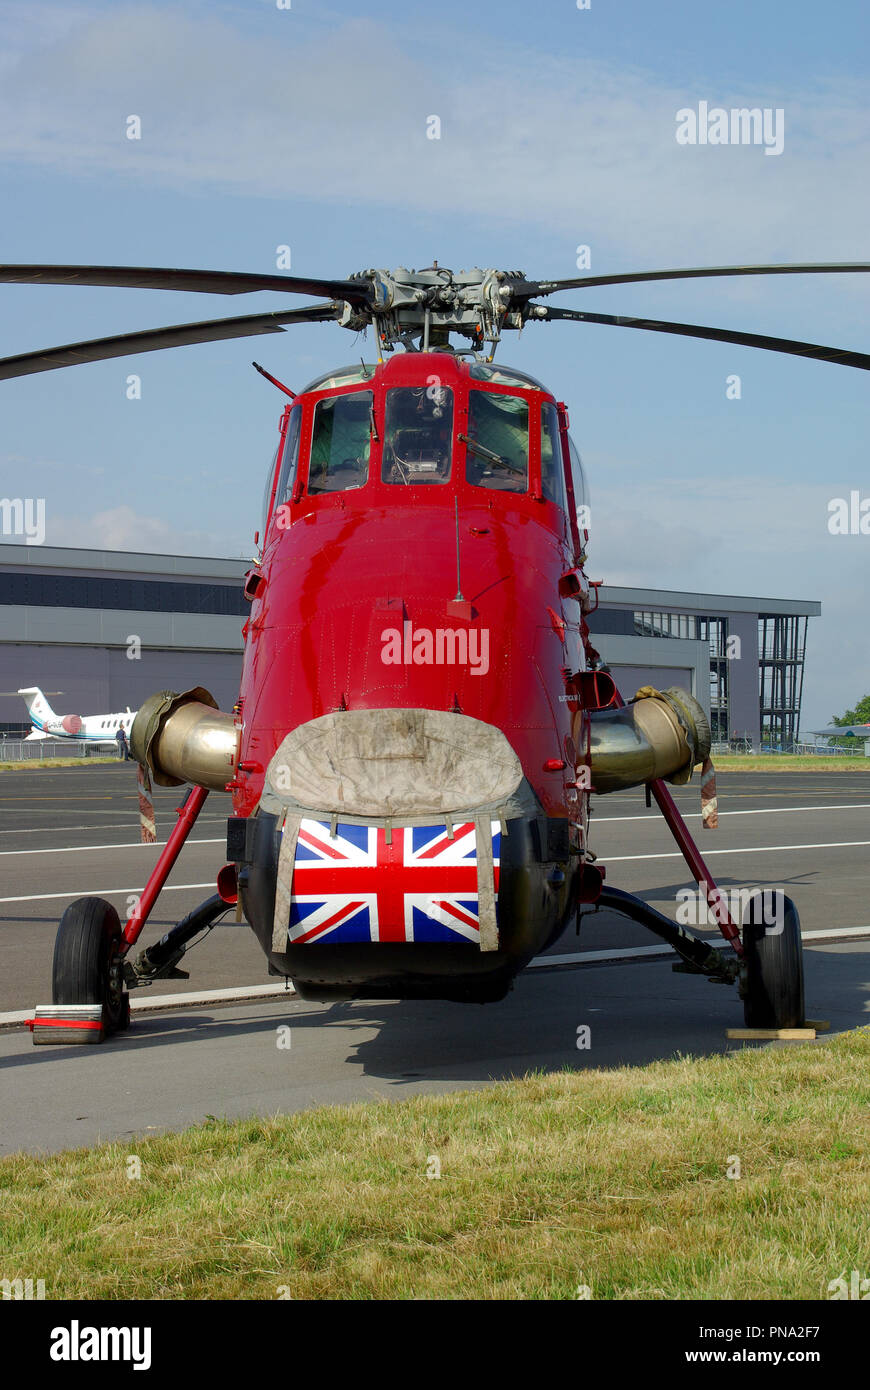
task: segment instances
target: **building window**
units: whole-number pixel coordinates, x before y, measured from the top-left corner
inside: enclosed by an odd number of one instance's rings
[[[0,574],[0,605],[84,608],[172,613],[194,613],[229,616],[244,616],[249,606],[244,599],[241,582],[224,584],[94,576],[8,572]]]
[[[705,641],[708,645],[710,657],[710,693],[711,731],[714,744],[728,742],[730,736],[729,723],[729,673],[727,655],[727,618],[687,613],[642,610],[634,612],[634,633],[641,636]]]

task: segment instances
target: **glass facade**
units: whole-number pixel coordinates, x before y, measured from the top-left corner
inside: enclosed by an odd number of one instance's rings
[[[226,616],[246,616],[250,608],[243,595],[241,585],[91,576],[18,572],[0,574],[0,604],[42,607],[64,607],[173,613],[196,613]]]
[[[774,615],[761,613],[758,618],[759,685],[762,747],[789,752],[798,738],[806,635],[808,618],[802,615]]]
[[[633,631],[636,635],[705,641],[708,645],[710,656],[710,702],[712,738],[715,743],[728,743],[730,736],[729,687],[729,671],[727,650],[728,624],[726,617],[691,614],[683,612],[634,611]]]

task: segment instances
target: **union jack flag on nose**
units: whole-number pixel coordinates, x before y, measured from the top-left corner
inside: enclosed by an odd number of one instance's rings
[[[450,839],[444,826],[393,828],[388,844],[385,829],[339,823],[332,837],[329,823],[303,819],[299,830],[294,868],[289,931],[289,943],[414,942],[469,943],[480,946],[477,849],[474,822],[457,825]],[[491,822],[495,896],[499,885],[500,824]]]

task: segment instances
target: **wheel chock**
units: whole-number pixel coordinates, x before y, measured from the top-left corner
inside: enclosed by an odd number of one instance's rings
[[[802,1027],[780,1028],[726,1028],[726,1038],[737,1040],[756,1040],[773,1041],[777,1040],[796,1041],[810,1041],[816,1038],[817,1031],[816,1027],[807,1025]]]
[[[34,1045],[83,1045],[100,1043],[104,1037],[102,1005],[54,1005],[36,1007],[33,1018],[25,1021],[31,1032]]]

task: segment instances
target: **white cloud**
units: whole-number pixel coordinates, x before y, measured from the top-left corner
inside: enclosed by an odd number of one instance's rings
[[[46,527],[46,545],[114,550],[146,553],[229,556],[241,553],[229,534],[176,528],[160,517],[138,513],[128,505],[122,505],[85,517],[48,515]]]
[[[410,212],[452,208],[459,215],[565,232],[567,254],[576,239],[607,247],[607,256],[642,255],[644,261],[776,255],[779,247],[808,257],[845,258],[857,255],[870,214],[870,184],[855,173],[869,164],[870,122],[863,93],[842,82],[798,93],[679,90],[643,71],[504,45],[440,52],[437,33],[428,36],[425,59],[371,19],[344,22],[325,39],[301,41],[279,16],[273,35],[252,38],[219,18],[142,6],[104,11],[89,21],[84,10],[66,31],[48,29],[36,48],[34,35],[6,76],[0,98],[0,158],[89,174],[121,175],[158,186],[214,188],[254,195],[390,206]],[[703,97],[736,105],[781,104],[787,113],[784,155],[765,159],[761,147],[679,147],[674,138],[676,110]],[[124,122],[130,113],[142,117],[143,139],[127,141]],[[426,140],[426,117],[436,112],[444,122],[441,141]]]
[[[802,725],[817,728],[870,691],[870,652],[862,634],[866,631],[866,579],[870,562],[870,536],[831,536],[827,530],[830,484],[799,484],[788,477],[763,478],[733,474],[726,478],[662,479],[645,484],[634,479],[625,489],[600,487],[594,489],[589,572],[594,577],[604,576],[606,584],[778,598],[794,597],[822,601],[822,618],[809,619]],[[610,465],[601,476],[612,476],[618,465]]]

